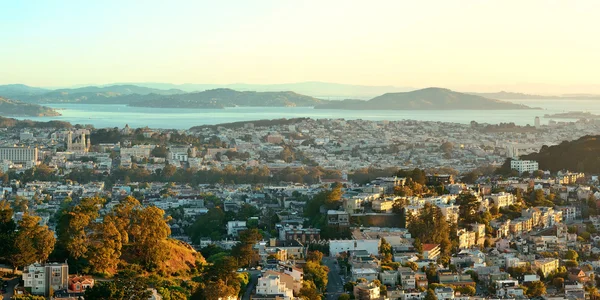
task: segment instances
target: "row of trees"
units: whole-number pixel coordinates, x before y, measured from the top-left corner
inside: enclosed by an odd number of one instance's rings
[[[254,184],[277,183],[284,181],[291,182],[312,184],[319,183],[321,179],[341,179],[341,172],[334,170],[327,170],[321,167],[285,168],[274,173],[267,166],[257,167],[250,167],[242,166],[236,167],[229,165],[221,169],[201,170],[177,168],[172,165],[167,164],[161,169],[152,172],[143,168],[138,168],[136,164],[129,168],[116,168],[109,174],[96,173],[92,170],[84,169],[75,169],[65,175],[59,175],[56,170],[42,164],[38,166],[21,173],[10,172],[4,180],[16,179],[26,183],[34,180],[49,181],[54,181],[62,179],[66,179],[81,183],[87,183],[93,181],[104,181],[112,184],[125,181],[136,182],[173,182],[185,184],[232,184]]]

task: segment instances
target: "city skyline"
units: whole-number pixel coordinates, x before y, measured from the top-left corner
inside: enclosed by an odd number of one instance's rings
[[[5,30],[0,33],[0,37],[9,47],[0,48],[0,84],[20,83],[45,87],[63,87],[77,85],[98,85],[122,82],[149,82],[227,84],[235,83],[272,84],[314,81],[374,86],[391,86],[417,88],[436,86],[463,91],[490,92],[503,90],[539,94],[600,93],[600,85],[593,81],[600,76],[600,42],[594,39],[600,27],[593,16],[600,6],[594,1],[566,2],[518,1],[486,2],[465,1],[459,4],[436,1],[414,3],[390,1],[371,3],[351,3],[335,1],[298,3],[269,1],[218,3],[184,1],[171,6],[149,1],[143,8],[132,1],[85,3],[62,1],[63,5],[11,3],[0,4],[0,9],[6,13],[0,23]]]

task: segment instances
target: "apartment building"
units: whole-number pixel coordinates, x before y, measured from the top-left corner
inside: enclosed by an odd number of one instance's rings
[[[22,274],[22,278],[25,288],[30,288],[32,294],[39,295],[49,296],[50,288],[56,291],[57,290],[67,289],[69,285],[69,277],[68,264],[64,263],[52,263],[42,264],[36,263],[26,267]]]

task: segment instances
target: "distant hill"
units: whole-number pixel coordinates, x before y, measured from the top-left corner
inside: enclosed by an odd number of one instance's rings
[[[68,122],[60,121],[52,120],[54,121],[41,122],[29,120],[19,120],[12,118],[0,117],[0,128],[57,128],[66,129],[71,128],[74,126]]]
[[[59,116],[60,114],[51,108],[29,103],[25,103],[18,101],[0,97],[0,115],[5,116]]]
[[[113,85],[102,87],[91,86],[72,89],[60,89],[46,92],[41,94],[19,95],[15,95],[14,98],[25,102],[34,103],[56,103],[69,102],[78,103],[111,104],[115,103],[118,104],[129,101],[123,96],[136,95],[168,95],[185,93],[184,91],[175,89],[165,90],[134,86],[135,85]],[[120,99],[117,97],[124,97]]]
[[[344,84],[321,82],[299,82],[301,83],[277,84],[245,84],[241,83],[237,84],[193,84],[189,83],[183,84],[155,83],[129,83],[137,86],[154,88],[159,89],[180,89],[189,92],[195,92],[223,88],[241,91],[274,92],[281,91],[293,91],[300,94],[332,100],[342,100],[339,98],[358,98],[367,99],[389,92],[400,92],[413,90],[412,88],[391,86],[371,86]]]
[[[163,96],[155,96],[145,99],[140,99],[130,102],[130,106],[155,107],[182,108],[219,108],[241,106],[268,107],[311,107],[322,103],[325,101],[312,97],[298,94],[294,92],[241,92],[229,89],[215,89],[202,92]]]
[[[320,109],[336,109],[359,110],[500,110],[523,109],[530,109],[530,107],[524,105],[486,98],[481,96],[461,93],[441,88],[428,88],[409,92],[393,93],[388,93],[374,98],[368,101],[350,100],[335,102],[330,102],[314,107]]]
[[[162,95],[179,94],[185,93],[185,91],[178,89],[161,89],[132,85],[111,85],[107,86],[91,86],[69,89],[57,89],[52,92],[75,94],[80,93],[108,93],[124,95],[135,94],[145,95],[148,94],[160,94]]]
[[[240,106],[285,107],[311,107],[326,102],[326,101],[292,92],[242,92],[229,89],[214,89],[201,92],[187,93],[176,89],[164,90],[128,85],[115,85],[106,87],[85,87],[74,89],[65,89],[52,91],[38,95],[31,95],[15,96],[20,100],[31,103],[64,103],[62,102],[89,104],[121,104],[140,107],[175,108],[220,108]]]
[[[42,88],[28,86],[23,84],[9,84],[7,85],[0,85],[0,97],[5,97],[10,98],[17,95],[37,95],[45,93],[50,91],[50,90]]]
[[[525,99],[538,100],[542,100],[563,99],[567,100],[572,99],[600,99],[600,95],[582,94],[573,94],[557,96],[540,95],[536,95],[520,93],[509,92],[501,91],[502,92],[490,93],[467,93],[469,94],[481,96],[489,98],[497,99],[510,100],[521,100]]]
[[[564,141],[558,145],[550,146],[543,146],[538,153],[533,153],[519,157],[525,160],[534,160],[538,162],[540,169],[555,172],[562,170],[581,172],[596,174],[600,174],[600,159],[597,157],[600,152],[600,135],[585,136],[573,141]]]

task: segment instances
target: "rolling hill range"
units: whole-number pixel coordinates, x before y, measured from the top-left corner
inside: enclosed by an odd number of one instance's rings
[[[186,92],[180,89],[161,89],[132,85],[111,85],[102,87],[93,86],[45,91],[25,86],[11,87],[12,92],[20,90],[25,94],[12,96],[12,98],[25,102],[37,104],[52,103],[109,104],[119,104],[140,107],[169,108],[210,108],[215,109],[240,106],[257,107],[314,107],[320,109],[364,110],[493,110],[526,109],[531,108],[523,105],[492,99],[476,95],[461,93],[441,88],[429,88],[407,92],[386,93],[367,101],[361,100],[351,100],[335,101],[325,100],[289,91],[258,92],[254,91],[238,91],[226,88],[213,89],[199,92]],[[0,94],[3,90],[4,85],[0,86]]]
[[[0,115],[3,116],[58,116],[61,114],[56,111],[52,109],[47,107],[29,103],[25,103],[1,97],[0,98]]]
[[[379,96],[367,101],[351,100],[347,100],[334,102],[332,101],[322,105],[316,106],[317,109],[334,109],[357,110],[501,110],[524,109],[530,109],[530,107],[524,105],[503,101],[491,99],[475,95],[461,93],[441,88],[428,88],[409,92],[393,93],[389,93]]]

